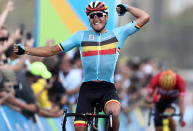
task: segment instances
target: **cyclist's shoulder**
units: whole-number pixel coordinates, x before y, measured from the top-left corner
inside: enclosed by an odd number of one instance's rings
[[[120,39],[124,39],[133,34],[140,29],[137,25],[138,24],[134,21],[132,21],[124,25],[117,27],[113,29],[114,34]]]
[[[179,74],[176,73],[176,77],[177,83],[181,82],[185,82],[184,78]]]
[[[176,77],[182,79],[184,78],[180,75],[181,74],[176,73],[175,72]]]

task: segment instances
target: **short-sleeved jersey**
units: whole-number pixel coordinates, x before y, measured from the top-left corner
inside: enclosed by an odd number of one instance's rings
[[[148,91],[148,93],[150,93],[154,92],[157,87],[157,93],[161,95],[161,98],[166,99],[168,99],[172,97],[183,96],[185,95],[185,82],[183,78],[178,74],[175,74],[176,78],[176,84],[174,88],[170,90],[167,91],[163,89],[163,88],[160,84],[159,82],[160,78],[162,72],[160,72],[151,79],[150,84]]]
[[[74,34],[68,39],[66,41],[59,44],[58,45],[62,52],[66,52],[75,47],[78,47],[80,51],[84,74],[83,81],[84,82],[95,80],[100,80],[109,82],[114,83],[114,72],[119,53],[122,46],[127,37],[133,34],[140,29],[136,22],[131,22],[123,26],[121,26],[112,30],[108,31],[104,33],[96,33],[91,30],[83,31],[79,31]]]

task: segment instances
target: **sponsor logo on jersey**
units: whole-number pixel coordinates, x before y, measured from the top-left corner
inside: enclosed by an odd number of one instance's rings
[[[89,35],[89,40],[94,40],[94,35]]]

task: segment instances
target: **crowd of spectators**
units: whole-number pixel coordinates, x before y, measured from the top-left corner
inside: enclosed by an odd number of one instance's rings
[[[19,56],[13,53],[13,43],[21,43],[26,46],[34,46],[34,37],[29,33],[25,32],[22,25],[15,31],[9,32],[7,27],[4,24],[8,15],[14,10],[14,1],[9,1],[0,16],[0,106],[3,104],[15,110],[20,112],[27,117],[32,117],[36,114],[46,117],[58,117],[63,115],[63,106],[68,105],[71,112],[74,112],[79,90],[82,80],[83,75],[81,61],[79,52],[75,49],[73,51],[70,55],[67,53],[45,58],[25,55]],[[153,60],[154,59],[148,58],[142,59],[138,57],[133,57],[124,64],[118,63],[115,75],[115,82],[122,107],[122,110],[128,118],[128,123],[131,122],[129,115],[130,112],[137,107],[141,107],[144,108],[148,106],[144,104],[143,100],[146,95],[149,81],[154,74],[158,71],[157,66]],[[46,43],[48,47],[55,44],[53,39],[48,39]]]
[[[58,72],[63,69],[62,65],[65,61],[64,56],[59,56],[47,58],[43,58],[30,56],[25,55],[21,56],[16,55],[13,51],[13,43],[21,43],[28,46],[34,46],[34,39],[30,33],[24,31],[24,25],[22,25],[15,31],[9,32],[8,27],[4,24],[9,14],[13,12],[14,8],[14,2],[10,0],[7,3],[6,7],[0,15],[0,106],[3,104],[21,113],[29,118],[33,118],[36,113],[41,116],[48,117],[57,117],[62,116],[63,112],[63,105],[67,104],[67,92],[72,93],[69,95],[74,95],[72,90],[63,87],[65,86],[61,83],[62,79],[59,75]],[[47,41],[47,45],[53,44],[53,40],[51,39]],[[69,69],[64,73],[64,77],[66,76],[71,69]],[[70,87],[67,84],[66,87]]]

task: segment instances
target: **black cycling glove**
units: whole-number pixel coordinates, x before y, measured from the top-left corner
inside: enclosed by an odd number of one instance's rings
[[[16,52],[16,54],[21,55],[25,54],[25,47],[20,43],[16,45],[18,45],[18,52]]]
[[[120,9],[120,15],[123,16],[124,16],[127,11],[128,11],[127,6],[126,4],[120,4],[116,6],[119,7],[120,7],[121,11]]]

